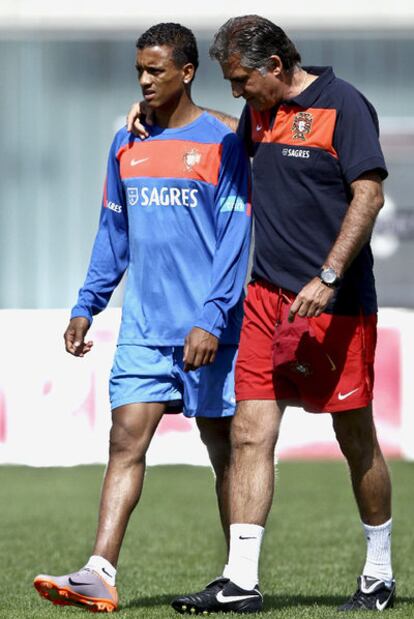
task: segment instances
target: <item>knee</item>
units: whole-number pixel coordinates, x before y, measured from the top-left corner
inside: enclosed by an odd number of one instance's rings
[[[230,459],[230,450],[231,446],[230,439],[230,429],[231,419],[225,419],[205,420],[201,418],[197,422],[200,434],[200,439],[207,448],[211,460],[214,468],[216,464],[226,465]]]
[[[336,437],[342,452],[348,461],[352,464],[367,463],[373,460],[374,453],[378,446],[375,429],[373,422],[369,423],[359,423],[357,418],[345,420],[338,415],[334,420],[333,425]],[[359,415],[356,411],[355,413],[349,413],[349,415]]]
[[[274,436],[272,432],[261,424],[252,424],[241,418],[236,416],[233,421],[231,435],[231,450],[246,450],[250,449],[262,451],[273,451],[275,447],[277,436]]]
[[[147,448],[143,439],[145,437],[136,437],[127,432],[124,428],[120,428],[116,424],[112,426],[109,439],[109,451],[110,459],[116,459],[125,463],[125,465],[133,465],[145,461],[145,457]]]

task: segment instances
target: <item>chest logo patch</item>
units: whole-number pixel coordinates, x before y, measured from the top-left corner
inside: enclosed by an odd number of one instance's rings
[[[128,202],[131,206],[135,206],[138,202],[139,196],[137,187],[128,187],[127,190],[127,194]]]
[[[313,117],[311,113],[307,112],[300,112],[295,115],[292,127],[293,139],[299,139],[305,141],[306,139],[306,135],[310,133],[313,121]]]
[[[193,149],[185,153],[183,158],[185,167],[187,170],[191,170],[194,166],[200,163],[201,159],[202,156],[200,152],[195,149]]]

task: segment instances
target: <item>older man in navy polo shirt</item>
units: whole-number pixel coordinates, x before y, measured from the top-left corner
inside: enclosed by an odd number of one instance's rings
[[[262,597],[258,585],[258,563],[262,536],[272,501],[274,482],[274,451],[284,410],[289,405],[298,405],[312,413],[331,413],[336,436],[350,469],[353,488],[367,542],[367,557],[354,595],[339,610],[382,610],[393,605],[395,590],[390,553],[391,523],[391,488],[389,475],[376,435],[372,412],[373,382],[377,309],[372,256],[369,240],[378,213],[383,204],[382,180],[388,175],[378,139],[378,120],[373,106],[353,86],[337,78],[330,67],[300,67],[301,56],[283,31],[270,21],[254,15],[229,19],[215,36],[210,55],[218,60],[235,96],[247,100],[238,128],[253,159],[253,207],[256,236],[253,272],[248,291],[236,373],[237,412],[232,424],[231,509],[231,541],[229,559],[222,576],[208,585],[204,591],[175,599],[172,606],[181,613],[228,611],[257,613],[262,607]]]

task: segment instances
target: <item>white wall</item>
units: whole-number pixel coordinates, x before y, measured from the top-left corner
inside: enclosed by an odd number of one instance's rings
[[[212,0],[208,3],[178,0],[158,0],[149,7],[148,3],[135,0],[72,0],[72,2],[60,0],[2,0],[0,7],[0,28],[7,29],[32,28],[119,28],[136,29],[137,21],[142,27],[158,21],[180,21],[198,29],[207,28],[214,28],[224,22],[228,17],[256,12],[270,18],[286,27],[311,29],[316,28],[383,28],[387,29],[400,28],[411,28],[414,24],[414,3],[409,0],[401,0],[394,2],[387,0],[349,0],[345,2],[329,0],[298,0],[294,3],[276,3],[272,0],[264,0],[257,6],[249,0]]]
[[[108,376],[112,361],[120,317],[120,309],[108,309],[95,319],[90,334],[95,343],[92,351],[84,358],[75,358],[64,352],[62,335],[67,324],[68,314],[67,310],[0,310],[0,463],[25,464],[39,466],[69,465],[106,462],[110,419],[108,396]],[[414,417],[412,413],[414,390],[412,371],[414,360],[414,311],[385,309],[380,312],[378,352],[376,366],[375,411],[379,439],[386,455],[414,459]],[[340,457],[331,427],[330,415],[310,415],[295,408],[286,412],[277,453],[282,458]],[[207,454],[199,439],[194,421],[179,415],[166,415],[155,436],[147,460],[149,464],[180,463],[208,465]]]

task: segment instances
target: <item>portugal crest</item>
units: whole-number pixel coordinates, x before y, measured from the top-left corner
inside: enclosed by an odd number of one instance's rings
[[[307,135],[311,130],[313,119],[312,113],[307,112],[300,112],[295,115],[292,127],[293,139],[299,139],[305,141]]]
[[[201,159],[201,153],[195,149],[193,149],[185,153],[183,158],[185,167],[187,170],[191,170],[196,164],[200,163]]]

